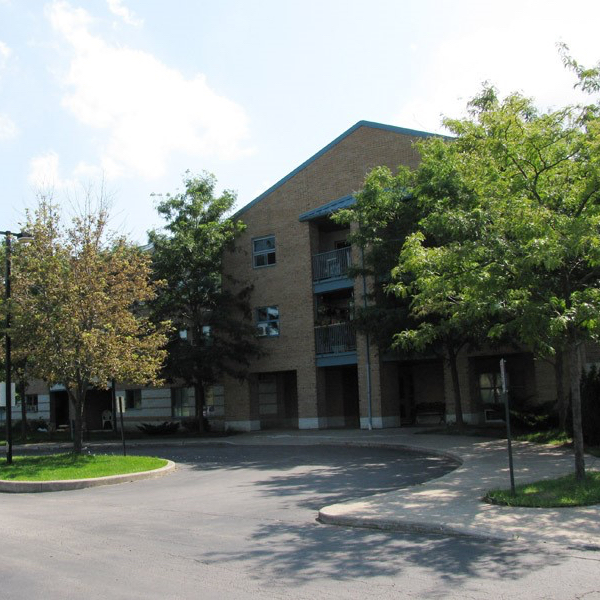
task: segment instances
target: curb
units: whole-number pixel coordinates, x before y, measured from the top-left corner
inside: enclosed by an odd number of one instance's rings
[[[511,533],[505,533],[497,531],[491,532],[485,532],[474,530],[464,527],[457,527],[444,524],[427,523],[407,520],[360,517],[354,517],[346,515],[327,514],[327,506],[318,511],[317,522],[327,525],[393,532],[440,535],[458,538],[466,538],[489,542],[511,542],[529,545],[533,543],[585,551],[600,551],[600,544],[588,541],[570,541],[551,539],[536,539]]]
[[[176,466],[174,462],[169,460],[165,466],[155,470],[102,477],[85,479],[44,481],[40,482],[36,481],[18,481],[0,480],[0,492],[7,493],[34,493],[63,491],[81,489],[106,485],[111,485],[156,478],[161,477],[168,474],[174,470]]]
[[[402,521],[396,519],[368,518],[357,518],[349,516],[327,514],[326,508],[319,510],[317,521],[324,524],[356,528],[424,534],[434,534],[447,536],[478,539],[484,541],[501,541],[514,540],[515,536],[509,535],[505,536],[479,533],[459,529],[441,524],[436,524],[420,522]]]

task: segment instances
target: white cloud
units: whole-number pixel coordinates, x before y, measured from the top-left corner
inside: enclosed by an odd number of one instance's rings
[[[62,104],[80,121],[96,129],[106,131],[107,138],[101,149],[101,168],[108,177],[128,175],[155,178],[165,173],[169,157],[175,153],[188,154],[192,159],[209,156],[230,159],[248,153],[241,144],[248,134],[247,117],[242,107],[213,91],[202,74],[188,80],[178,71],[167,66],[148,53],[125,47],[111,45],[99,36],[89,32],[92,20],[87,12],[63,2],[54,2],[48,12],[52,26],[69,44],[73,52],[69,68],[63,82],[69,91],[63,98]]]
[[[99,181],[104,178],[104,174],[101,168],[97,165],[93,165],[88,163],[84,161],[78,163],[73,171],[73,177],[78,180],[88,181],[92,181],[94,180]]]
[[[9,140],[15,138],[18,134],[18,129],[15,123],[5,114],[0,114],[0,141]]]
[[[30,184],[36,189],[53,189],[60,180],[58,174],[59,158],[57,152],[49,152],[33,158],[30,162],[30,167],[28,179]]]
[[[34,157],[30,162],[30,166],[28,178],[30,185],[36,190],[56,190],[72,188],[78,184],[76,179],[61,178],[60,173],[59,162],[59,155],[54,151],[49,151],[44,154]]]
[[[125,6],[123,4],[123,0],[107,0],[108,7],[111,12],[122,19],[126,24],[136,27],[141,27],[143,24],[143,19],[136,17],[135,13]]]
[[[0,41],[0,69],[4,68],[12,52],[10,48],[4,42]]]
[[[589,24],[578,22],[579,32],[563,19],[563,8],[556,3],[547,5],[548,10],[541,17],[535,3],[522,0],[519,18],[512,18],[508,9],[503,17],[494,12],[495,18],[488,27],[474,26],[459,32],[448,31],[448,35],[438,43],[421,70],[422,76],[411,84],[411,101],[403,104],[393,120],[400,125],[433,131],[441,131],[441,115],[452,117],[464,116],[467,101],[480,91],[482,82],[488,81],[498,88],[501,96],[517,91],[534,98],[536,105],[543,109],[554,108],[587,99],[573,90],[574,76],[563,67],[556,46],[557,42],[573,40],[574,55],[585,64],[592,64],[597,58],[591,42],[586,44],[582,40],[596,40],[595,25],[598,21],[591,18]]]
[[[83,161],[77,164],[69,176],[65,176],[61,173],[60,158],[56,151],[51,150],[35,157],[30,161],[28,179],[30,185],[36,190],[74,190],[78,189],[82,186],[95,185],[101,187],[104,179],[104,174],[101,168],[95,165],[91,165]]]
[[[13,139],[18,135],[18,128],[12,119],[6,113],[0,113],[0,141],[5,141]],[[11,49],[7,46],[4,42],[0,41],[0,72],[7,67],[8,60],[12,53]]]

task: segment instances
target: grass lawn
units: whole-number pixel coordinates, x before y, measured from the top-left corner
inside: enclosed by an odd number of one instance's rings
[[[543,444],[559,445],[563,445],[572,443],[572,438],[565,432],[558,429],[550,429],[541,431],[525,433],[519,433],[513,437],[518,441],[526,441]]]
[[[4,480],[33,481],[44,481],[91,478],[131,473],[157,469],[166,465],[168,461],[160,458],[140,456],[86,455],[76,455],[68,453],[40,456],[14,456],[12,465],[7,465],[5,461],[0,462],[0,479]]]
[[[491,490],[484,496],[483,500],[490,503],[512,506],[545,508],[583,506],[595,504],[600,504],[600,471],[587,471],[586,480],[582,483],[576,482],[574,474],[551,480],[544,480],[523,485],[516,486],[516,493],[513,497],[509,490]]]

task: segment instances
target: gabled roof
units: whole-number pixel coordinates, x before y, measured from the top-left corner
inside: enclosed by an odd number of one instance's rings
[[[356,203],[355,197],[351,195],[348,195],[341,198],[334,200],[314,209],[313,209],[302,214],[298,217],[300,222],[308,221],[323,216],[327,216],[340,209],[349,207]]]
[[[256,198],[237,211],[233,216],[235,218],[247,211],[251,207],[266,197],[308,166],[355,131],[361,127],[366,127],[388,131],[405,135],[424,138],[439,135],[431,133],[363,120],[358,122],[343,133],[276,183]]]

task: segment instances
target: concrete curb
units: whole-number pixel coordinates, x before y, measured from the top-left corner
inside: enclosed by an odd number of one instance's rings
[[[473,487],[467,487],[470,474],[478,470],[479,457],[462,455],[447,449],[436,451],[424,445],[414,445],[409,442],[396,446],[455,459],[462,466],[440,477],[415,487],[339,503],[323,507],[318,512],[317,521],[329,525],[386,531],[440,535],[462,538],[471,538],[492,542],[535,543],[561,546],[577,550],[587,550],[600,551],[600,528],[589,525],[597,522],[600,515],[600,506],[541,509],[494,507],[506,510],[504,515],[488,512],[486,507],[492,507],[482,502],[478,481],[473,481]],[[461,494],[466,498],[474,492],[479,496],[476,501],[472,498],[465,503],[458,499],[449,501],[446,511],[434,510],[429,516],[426,510],[417,510],[417,514],[412,514],[415,503],[420,503],[420,498],[412,497],[419,490],[440,493],[440,502],[444,502],[444,495]],[[597,459],[586,455],[587,468],[599,467]],[[538,521],[534,512],[556,519],[554,523],[549,523],[548,517],[543,524]],[[531,472],[521,482],[545,478]],[[561,476],[571,472],[570,467],[563,472],[559,467],[551,476]],[[518,465],[522,471],[531,470],[535,463]],[[458,487],[453,486],[453,480],[461,475],[464,480]],[[513,520],[509,523],[506,519],[507,514]],[[527,524],[528,519],[536,525]],[[494,487],[491,481],[488,487]]]
[[[176,466],[174,462],[169,460],[165,466],[155,470],[102,477],[85,479],[45,481],[41,482],[33,481],[16,481],[0,480],[0,492],[7,493],[33,493],[63,491],[118,484],[161,477],[168,474],[174,470]]]
[[[395,519],[355,517],[344,515],[332,515],[327,512],[327,507],[319,511],[317,520],[321,523],[331,525],[366,529],[423,534],[435,534],[454,537],[473,538],[485,541],[500,541],[515,540],[514,536],[510,535],[503,536],[479,533],[449,526],[443,524],[427,523],[407,520],[403,521]]]
[[[518,534],[513,532],[493,531],[484,531],[480,529],[457,525],[457,526],[436,522],[427,523],[410,519],[354,516],[327,511],[337,505],[331,505],[318,511],[317,521],[328,525],[393,532],[440,535],[459,538],[467,538],[490,542],[513,542],[525,544],[533,543],[558,546],[577,550],[600,551],[600,544],[593,541],[557,539],[550,537],[532,537],[526,534]]]

